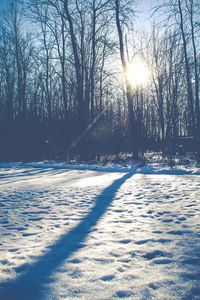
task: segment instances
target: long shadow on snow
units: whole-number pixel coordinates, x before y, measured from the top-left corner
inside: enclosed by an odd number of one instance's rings
[[[75,228],[60,237],[43,256],[39,257],[37,261],[28,267],[20,277],[13,281],[7,282],[3,285],[0,286],[0,300],[33,300],[44,299],[46,292],[45,285],[48,281],[55,270],[74,253],[84,246],[83,243],[86,238],[100,219],[104,214],[109,206],[112,202],[117,192],[125,181],[135,174],[135,171],[128,173],[116,180],[109,186],[96,198],[94,206],[90,212],[82,220]]]
[[[52,176],[71,171],[67,169],[65,170],[56,170],[52,168],[44,169],[40,168],[36,169],[37,168],[32,168],[30,169],[26,169],[22,170],[21,169],[19,173],[11,173],[7,174],[1,173],[1,168],[0,171],[0,186],[8,185],[14,183],[28,182],[29,180],[36,179],[44,178],[44,176],[48,175]],[[16,168],[15,168],[16,170],[18,169]]]

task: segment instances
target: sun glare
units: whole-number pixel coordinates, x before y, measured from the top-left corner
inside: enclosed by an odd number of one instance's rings
[[[127,79],[129,83],[133,87],[142,87],[146,86],[150,78],[150,71],[147,66],[143,61],[139,60],[136,61],[131,63],[130,63],[127,69]]]

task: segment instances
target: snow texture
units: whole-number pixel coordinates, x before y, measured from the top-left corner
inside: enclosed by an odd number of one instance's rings
[[[135,166],[122,167],[118,166],[103,167],[79,166],[69,166],[65,164],[42,163],[22,164],[2,164],[0,170],[0,300],[7,300],[102,299],[200,299],[200,185],[198,169],[189,169],[179,168],[173,169],[156,166],[149,166],[142,168]]]

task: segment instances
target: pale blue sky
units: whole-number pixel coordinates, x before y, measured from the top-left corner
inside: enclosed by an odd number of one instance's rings
[[[142,9],[143,10],[147,11],[150,8],[155,5],[159,2],[162,2],[162,0],[138,0],[137,3],[138,3],[138,7]],[[7,1],[8,3],[8,0],[0,0],[0,7],[4,6]]]
[[[4,4],[8,1],[6,0],[0,0],[0,8],[1,8],[6,5]]]
[[[150,10],[155,6],[164,2],[164,0],[138,0],[136,1],[137,5],[137,12],[138,20],[141,24],[146,23],[148,23],[148,21],[147,21],[151,14],[151,12]],[[0,8],[1,8],[5,7],[6,3],[10,2],[8,1],[10,0],[0,0]]]
[[[149,20],[153,12],[153,8],[158,5],[162,4],[165,1],[163,0],[139,0],[135,3],[137,3],[137,16],[139,20],[139,22],[145,24],[143,23],[148,23],[148,18]]]

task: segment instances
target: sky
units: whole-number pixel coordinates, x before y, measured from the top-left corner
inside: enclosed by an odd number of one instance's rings
[[[137,2],[138,7],[141,11],[142,12],[144,13],[145,11],[148,12],[148,10],[152,8],[154,6],[160,2],[162,1],[160,0],[138,0]],[[5,7],[5,4],[10,0],[0,0],[0,8]]]
[[[8,0],[0,0],[0,8],[4,7],[6,3]]]
[[[135,3],[137,3],[137,9],[136,7],[137,13],[137,21],[143,26],[147,25],[148,27],[148,23],[150,20],[150,18],[153,12],[153,8],[158,5],[162,4],[165,1],[163,0],[139,0]]]
[[[136,22],[137,22],[143,26],[141,27],[148,26],[148,21],[152,13],[151,9],[155,6],[162,3],[165,0],[137,0],[136,2],[137,8],[136,6],[137,14],[137,18]],[[5,7],[9,0],[0,0],[0,9]]]

